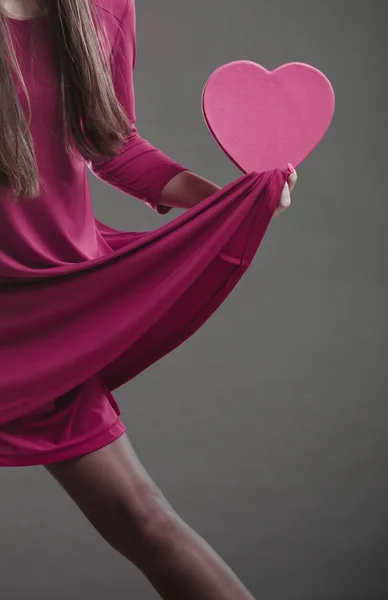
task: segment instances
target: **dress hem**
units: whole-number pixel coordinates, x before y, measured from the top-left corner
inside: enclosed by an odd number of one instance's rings
[[[34,454],[29,453],[25,454],[0,454],[0,467],[5,467],[42,466],[75,458],[95,451],[108,445],[123,435],[127,429],[124,423],[118,418],[114,425],[105,430],[98,435],[88,439],[78,445],[66,449],[60,448],[56,450]]]

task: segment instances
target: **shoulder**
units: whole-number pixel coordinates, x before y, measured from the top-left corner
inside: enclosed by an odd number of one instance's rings
[[[135,0],[93,0],[93,3],[97,9],[102,11],[106,17],[110,16],[120,23],[125,19],[128,14],[135,11]]]
[[[125,43],[128,48],[135,44],[136,32],[136,23],[135,0],[91,0],[95,10],[94,14],[102,27],[107,33],[108,38],[111,45],[110,50],[115,53],[116,44]]]

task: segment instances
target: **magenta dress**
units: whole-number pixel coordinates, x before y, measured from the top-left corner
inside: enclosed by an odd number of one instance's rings
[[[47,464],[68,459],[99,449],[121,436],[126,430],[112,392],[178,346],[199,329],[230,293],[252,262],[278,203],[289,173],[281,170],[244,175],[204,201],[154,231],[146,232],[119,231],[103,224],[94,217],[86,167],[104,182],[146,203],[162,215],[172,209],[159,205],[160,194],[166,183],[186,168],[172,160],[141,137],[135,128],[118,157],[87,164],[82,157],[65,153],[59,106],[59,85],[52,52],[53,33],[45,16],[23,21],[9,19],[16,50],[29,93],[32,107],[31,130],[35,145],[39,172],[43,183],[39,199],[13,203],[12,191],[6,190],[0,203],[0,466],[21,466]],[[98,0],[96,14],[105,24],[110,43],[110,54],[116,94],[135,125],[135,107],[133,77],[136,50],[135,31],[135,9],[133,0]],[[27,116],[29,111],[22,89],[17,90]]]

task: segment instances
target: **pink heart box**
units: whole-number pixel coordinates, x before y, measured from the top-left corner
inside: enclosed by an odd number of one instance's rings
[[[271,72],[254,62],[242,60],[226,64],[217,69],[209,78],[203,91],[202,100],[203,116],[210,131],[216,142],[238,168],[247,173],[254,171],[266,171],[278,168],[286,169],[289,162],[296,168],[315,149],[326,133],[333,118],[335,106],[335,96],[331,83],[324,74],[314,67],[301,63],[288,63]]]

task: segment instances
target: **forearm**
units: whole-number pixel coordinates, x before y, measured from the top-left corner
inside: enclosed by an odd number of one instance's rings
[[[213,183],[190,171],[183,171],[170,180],[167,185],[163,188],[159,199],[159,203],[166,206],[183,209],[188,209],[194,206],[222,188]]]

